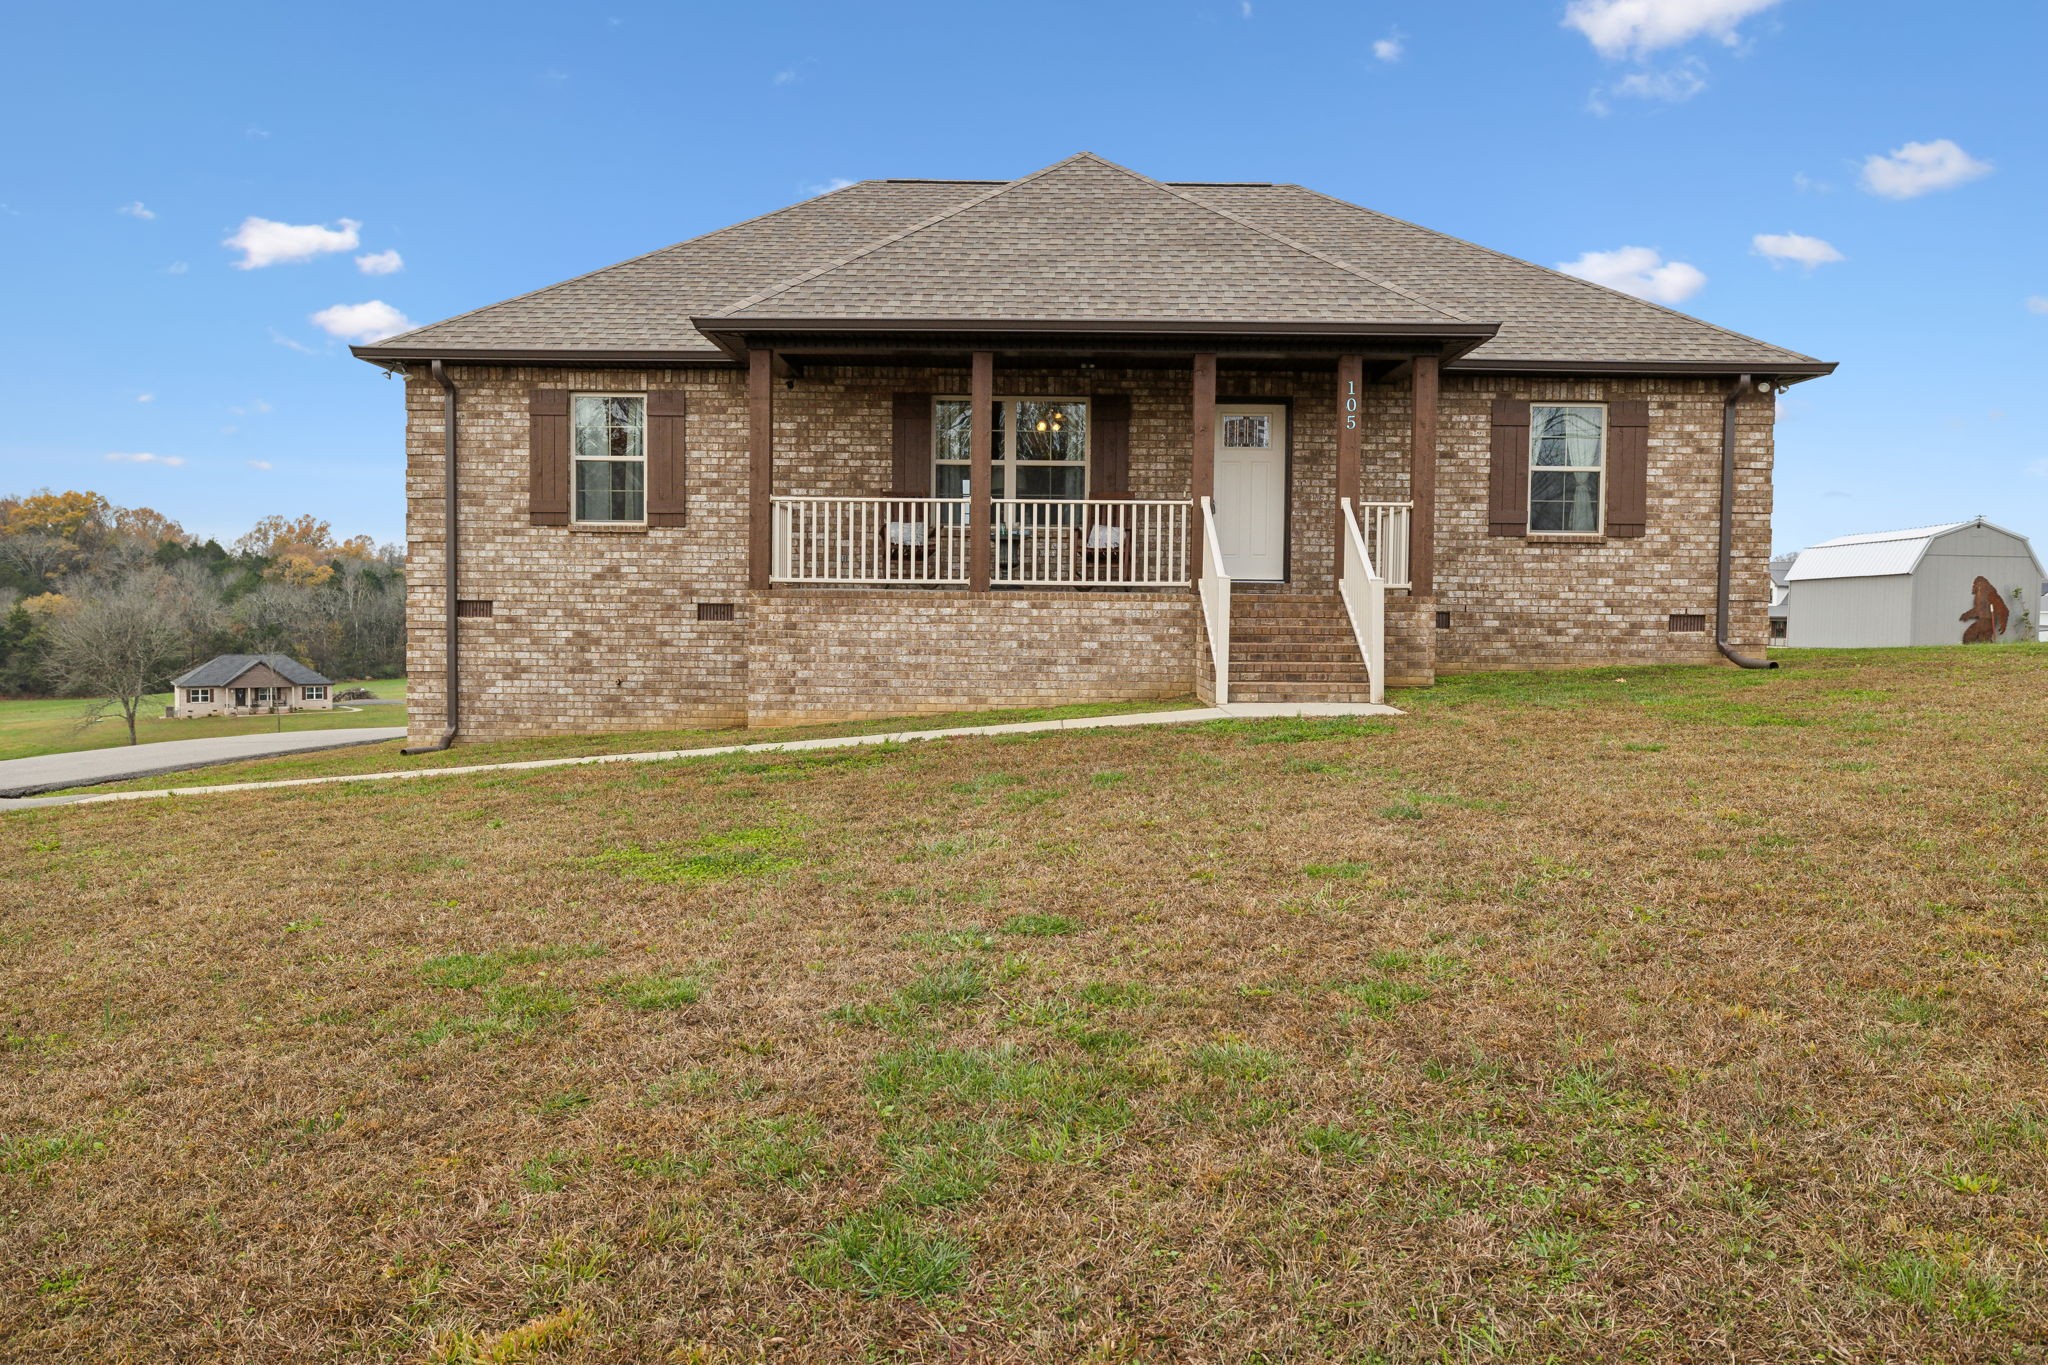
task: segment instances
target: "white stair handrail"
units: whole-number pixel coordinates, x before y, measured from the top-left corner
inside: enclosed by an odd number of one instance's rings
[[[1229,698],[1229,678],[1230,610],[1232,582],[1224,567],[1212,499],[1205,494],[1200,500],[1202,543],[1202,569],[1199,586],[1215,680],[1214,705],[1227,705]]]
[[[1344,535],[1339,586],[1369,677],[1369,700],[1376,704],[1384,702],[1385,595],[1387,584],[1372,562],[1351,498],[1340,498]]]

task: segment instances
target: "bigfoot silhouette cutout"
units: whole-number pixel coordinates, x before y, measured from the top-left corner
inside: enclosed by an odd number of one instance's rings
[[[2010,609],[1986,577],[1977,576],[1972,584],[1973,602],[1971,609],[1962,614],[1958,619],[1970,623],[1963,634],[1962,642],[1966,644],[1993,642],[2000,638],[2007,629]]]

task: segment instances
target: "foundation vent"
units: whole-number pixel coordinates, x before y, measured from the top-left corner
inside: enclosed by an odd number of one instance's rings
[[[1440,630],[1449,630],[1452,625],[1452,613],[1447,610],[1437,610],[1435,614],[1435,627]]]
[[[494,601],[489,599],[458,599],[456,614],[460,619],[490,618],[494,616]]]
[[[1672,613],[1668,619],[1668,631],[1674,633],[1695,633],[1704,632],[1706,628],[1706,616],[1702,613]]]
[[[735,605],[729,602],[698,602],[697,607],[697,619],[701,622],[727,622],[736,620]]]

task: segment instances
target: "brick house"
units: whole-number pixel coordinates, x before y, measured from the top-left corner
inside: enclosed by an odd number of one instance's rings
[[[169,713],[176,718],[218,715],[246,715],[332,708],[331,680],[284,654],[234,654],[218,656],[172,680],[173,700]]]
[[[566,731],[799,721],[1194,693],[1213,699],[1360,699],[1455,670],[1753,658],[1765,649],[1774,393],[1833,365],[1289,184],[1162,184],[1084,153],[1013,182],[867,181],[597,272],[354,350],[406,380],[412,742]]]

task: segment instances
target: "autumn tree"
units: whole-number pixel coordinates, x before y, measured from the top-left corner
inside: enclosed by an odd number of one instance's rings
[[[230,547],[238,554],[276,560],[292,554],[323,561],[333,555],[336,547],[330,523],[309,513],[295,518],[273,515],[262,518]]]
[[[107,528],[112,506],[101,494],[88,491],[68,491],[57,493],[45,488],[24,496],[8,499],[0,507],[4,509],[4,521],[0,521],[0,532],[9,537],[25,534],[48,534],[78,545],[85,543]]]
[[[116,534],[141,543],[153,550],[166,543],[184,546],[192,543],[193,538],[178,522],[148,507],[117,508],[111,510],[111,525]]]
[[[62,692],[96,698],[85,714],[86,724],[117,708],[127,723],[129,744],[138,743],[136,718],[146,697],[165,688],[173,676],[190,662],[184,612],[171,579],[160,571],[151,569],[134,572],[112,583],[100,585],[89,595],[71,599],[49,619],[47,668]]]

